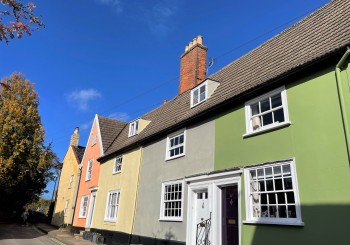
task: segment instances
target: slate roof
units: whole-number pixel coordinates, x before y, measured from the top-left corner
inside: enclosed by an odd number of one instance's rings
[[[78,164],[80,164],[84,155],[85,149],[85,147],[81,146],[72,146],[74,152],[76,157],[77,157],[78,161]]]
[[[319,60],[337,53],[344,52],[344,48],[350,44],[350,0],[334,0],[324,6],[266,42],[228,65],[208,78],[219,82],[220,84],[211,97],[201,104],[191,109],[190,106],[190,91],[187,91],[177,96],[169,102],[142,116],[142,119],[150,120],[151,122],[141,133],[135,136],[128,138],[128,126],[124,128],[105,153],[99,160],[110,157],[119,152],[143,143],[152,138],[158,136],[168,133],[176,127],[181,127],[191,120],[211,110],[215,110],[227,102],[270,83],[291,73],[299,70],[308,65],[313,64]]]
[[[104,151],[110,146],[113,141],[128,123],[124,122],[114,119],[108,118],[98,115],[98,120],[100,129],[102,145]]]

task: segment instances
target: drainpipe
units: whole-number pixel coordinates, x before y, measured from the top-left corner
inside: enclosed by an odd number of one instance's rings
[[[142,168],[141,168],[143,153],[143,147],[140,147],[140,153],[139,166],[138,173],[137,186],[135,200],[134,207],[134,211],[132,224],[131,231],[129,237],[128,244],[131,244],[132,235],[134,234],[134,230],[136,217],[136,213],[138,197],[140,181],[141,171]]]
[[[343,127],[345,135],[345,139],[346,143],[348,160],[350,166],[350,147],[349,142],[350,138],[349,131],[349,126],[348,121],[347,112],[345,108],[345,103],[343,90],[342,86],[341,75],[341,71],[342,65],[343,65],[350,54],[350,49],[348,46],[346,51],[336,66],[335,72],[336,74],[336,79],[338,91],[338,95],[341,112],[342,118]]]

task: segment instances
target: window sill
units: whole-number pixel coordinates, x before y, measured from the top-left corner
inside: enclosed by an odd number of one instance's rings
[[[184,157],[185,155],[186,154],[183,154],[179,155],[173,157],[164,159],[167,161],[170,161],[174,159],[181,158],[179,157]]]
[[[276,225],[293,226],[301,226],[301,227],[305,226],[304,222],[300,221],[271,221],[273,220],[269,221],[268,220],[264,221],[260,221],[246,220],[241,223],[246,224],[250,224],[255,225],[253,224],[260,225]]]
[[[114,175],[119,174],[122,172],[120,171],[119,172],[115,172],[111,173]]]
[[[201,104],[207,100],[207,98],[203,100],[202,101],[197,103],[193,105],[191,104],[190,108],[192,109],[193,108]]]
[[[112,223],[116,223],[117,220],[116,219],[114,220],[106,220],[105,218],[104,222]]]
[[[162,222],[181,222],[184,220],[181,218],[174,218],[170,219],[164,218],[160,218],[159,221]]]
[[[288,122],[285,122],[269,126],[269,127],[262,128],[262,129],[251,132],[244,134],[243,133],[243,138],[246,138],[257,135],[270,131],[274,131],[273,130],[289,126],[290,124],[291,126],[291,122],[290,121],[286,121]]]

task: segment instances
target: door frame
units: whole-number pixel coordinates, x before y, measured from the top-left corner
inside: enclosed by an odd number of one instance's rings
[[[94,189],[91,193],[90,198],[88,212],[86,220],[85,228],[90,228],[93,220],[93,215],[96,202],[97,190],[98,189]],[[93,198],[94,196],[94,200]]]
[[[241,180],[242,170],[238,169],[240,170],[235,170],[217,173],[211,173],[193,177],[186,178],[185,180],[188,184],[188,194],[187,217],[187,227],[186,244],[194,244],[195,239],[196,235],[194,220],[195,202],[196,193],[204,189],[208,189],[209,207],[209,211],[212,212],[211,230],[210,234],[211,244],[215,244],[220,245],[222,244],[222,202],[221,197],[222,193],[221,188],[222,187],[233,185],[237,185],[238,197],[238,204],[239,240],[239,244],[241,244],[242,221],[241,214]]]

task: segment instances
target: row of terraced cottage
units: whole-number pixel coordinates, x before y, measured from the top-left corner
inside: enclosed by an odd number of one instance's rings
[[[193,40],[186,48],[180,59],[180,79],[179,94],[173,99],[131,122],[123,122],[96,115],[94,120],[86,147],[78,146],[78,128],[73,132],[70,146],[64,159],[52,224],[70,224],[74,230],[88,229],[103,235],[107,244],[210,244],[214,245],[265,244],[349,244],[350,196],[350,136],[349,132],[350,108],[350,50],[350,2],[346,0],[334,0],[255,49],[210,76],[206,76],[206,49],[200,36]]]

